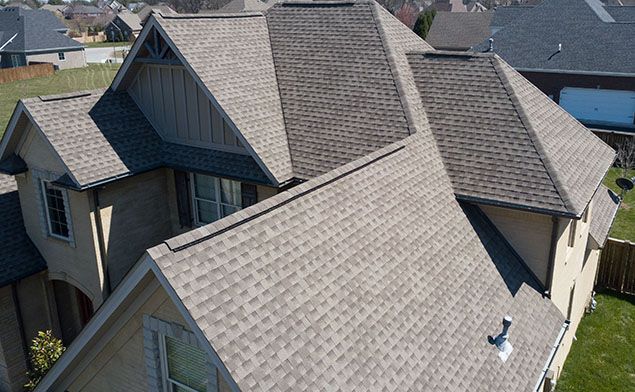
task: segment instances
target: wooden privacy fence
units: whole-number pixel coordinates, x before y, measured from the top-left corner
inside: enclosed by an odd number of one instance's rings
[[[593,133],[614,149],[617,150],[619,146],[623,145],[630,140],[635,141],[635,129],[633,133],[605,130],[591,129]]]
[[[623,293],[635,294],[635,244],[627,241],[609,238],[601,253],[596,282],[596,287],[600,288],[604,288]]]
[[[12,68],[6,68],[0,69],[0,84],[20,80],[53,75],[54,73],[54,68],[53,64],[47,63],[43,63],[41,64],[37,64],[31,65]]]

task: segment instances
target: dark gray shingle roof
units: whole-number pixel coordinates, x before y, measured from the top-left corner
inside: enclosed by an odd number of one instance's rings
[[[493,35],[495,52],[516,69],[559,70],[585,72],[601,72],[635,74],[635,34],[635,19],[628,22],[616,22],[598,0],[545,0],[539,5],[528,10],[521,16]],[[479,51],[485,50],[489,44],[485,42],[474,48]],[[559,44],[562,44],[562,52],[556,54]]]
[[[0,248],[0,287],[4,286],[46,269],[46,263],[28,236],[24,226],[17,186],[12,176],[0,175],[0,237],[2,241]]]
[[[194,169],[231,178],[241,178],[260,183],[269,183],[267,179],[253,159],[249,156],[163,142],[134,102],[127,92],[116,92],[100,90],[81,94],[26,99],[22,101],[26,109],[50,142],[68,169],[74,187],[81,188],[88,187],[102,181],[154,169],[163,166]]]
[[[614,151],[559,107],[497,56],[487,54],[449,53],[411,54],[409,58],[428,118],[457,194],[472,199],[560,214],[578,216],[583,212],[614,159]]]
[[[354,391],[382,390],[419,391],[528,391],[535,385],[564,317],[540,291],[531,275],[487,218],[474,207],[461,208],[454,198],[430,132],[417,134],[215,223],[172,239],[149,252],[242,390],[293,391],[339,390]],[[514,318],[510,338],[515,350],[505,364],[500,361],[495,348],[487,343],[486,335],[499,333],[502,316],[509,314]]]
[[[17,33],[17,35],[13,41],[3,49],[3,52],[23,52],[64,48],[81,49],[83,45],[65,35],[59,31],[66,31],[67,27],[56,17],[51,12],[44,10],[27,10],[19,8],[5,8],[0,11],[0,30],[3,41],[0,42],[0,47],[7,40]]]
[[[611,227],[615,218],[620,205],[620,200],[617,195],[604,185],[601,185],[597,192],[594,196],[592,201],[591,218],[589,234],[600,247],[603,247],[607,239]]]

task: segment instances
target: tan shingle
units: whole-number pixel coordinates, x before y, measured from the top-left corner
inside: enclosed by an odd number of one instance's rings
[[[607,239],[611,227],[614,221],[620,205],[620,200],[617,195],[604,185],[601,185],[594,196],[591,203],[591,220],[589,230],[589,234],[600,247],[603,247]]]

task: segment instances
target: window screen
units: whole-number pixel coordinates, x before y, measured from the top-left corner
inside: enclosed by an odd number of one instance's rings
[[[185,391],[190,392],[194,391],[203,392],[207,390],[208,379],[207,375],[208,371],[205,354],[201,349],[164,335],[165,358],[166,362],[165,367],[167,370],[167,383],[170,391],[177,392]]]

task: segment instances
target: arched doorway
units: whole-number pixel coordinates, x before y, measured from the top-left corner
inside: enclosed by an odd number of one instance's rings
[[[59,323],[63,342],[67,346],[73,341],[90,319],[94,312],[92,301],[80,290],[68,282],[60,280],[52,280]]]

